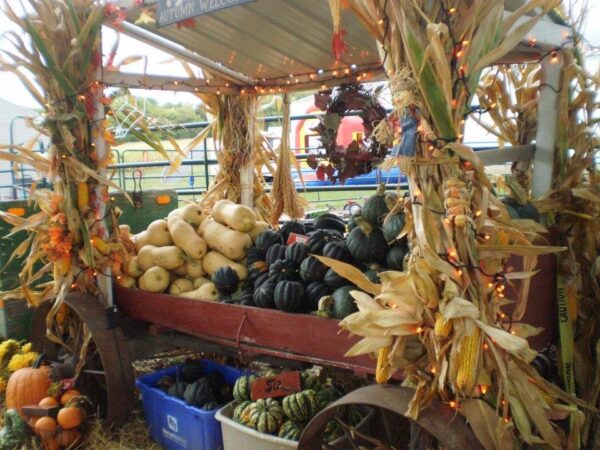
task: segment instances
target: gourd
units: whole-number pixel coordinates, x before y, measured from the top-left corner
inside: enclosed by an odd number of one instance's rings
[[[322,254],[327,257],[340,261],[347,262],[351,262],[352,256],[345,241],[333,241],[326,244],[323,249]]]
[[[169,293],[173,295],[179,295],[185,292],[193,291],[194,285],[193,281],[186,278],[179,278],[170,283],[169,289]]]
[[[139,278],[143,273],[144,271],[139,265],[137,256],[130,256],[126,261],[123,267],[125,274],[135,278]]]
[[[169,286],[170,280],[169,272],[165,269],[161,267],[155,266],[156,267],[151,267],[140,277],[138,281],[140,289],[150,292],[162,292],[166,290]]]
[[[256,221],[255,225],[254,226],[248,233],[248,234],[251,238],[254,243],[259,234],[268,229],[269,229],[269,224],[266,222],[260,221]]]
[[[138,252],[138,264],[142,270],[146,270],[154,266],[158,266],[168,270],[173,270],[181,266],[185,263],[183,251],[179,248],[175,246],[170,246],[158,247],[151,245],[146,245]]]
[[[13,450],[21,447],[27,437],[27,429],[25,421],[20,417],[17,410],[11,408],[6,411],[4,415],[4,425],[0,430],[0,450]]]
[[[49,374],[51,369],[47,366],[42,366],[42,355],[36,359],[31,367],[21,368],[14,372],[10,377],[7,384],[5,401],[7,409],[16,408],[22,416],[21,409],[24,405],[38,404],[40,400],[47,396],[47,391],[50,386]]]
[[[83,411],[81,408],[74,406],[68,406],[60,409],[57,416],[57,421],[62,429],[70,429],[74,428],[78,426],[82,423],[84,416]]]
[[[189,203],[182,207],[174,210],[169,213],[167,217],[167,221],[174,218],[179,218],[197,228],[201,224],[205,217],[203,209],[197,204]]]
[[[309,239],[307,244],[309,248],[309,253],[314,254],[321,254],[324,247],[328,242],[337,241],[343,240],[343,234],[335,230],[320,229],[313,232],[309,233]]]
[[[276,283],[283,280],[290,281],[295,281],[300,279],[298,267],[290,261],[286,260],[276,260],[269,268],[269,279]]]
[[[198,260],[189,260],[185,262],[185,275],[193,279],[206,275],[202,265],[202,261]]]
[[[238,204],[226,199],[222,199],[215,203],[212,209],[212,217],[218,222],[240,232],[248,232],[252,230],[256,223],[256,216],[253,210],[247,206]]]
[[[358,309],[354,299],[350,293],[352,290],[356,290],[356,287],[347,285],[336,289],[331,296],[321,299],[318,310],[326,312],[328,316],[340,320],[357,311]]]
[[[172,239],[176,246],[183,250],[190,259],[201,260],[207,251],[207,245],[203,238],[199,236],[193,226],[178,216],[168,218],[168,228],[171,235]]]
[[[276,231],[271,229],[267,229],[258,235],[255,242],[255,246],[261,251],[266,252],[272,245],[279,244],[283,245],[284,243],[281,234]]]
[[[216,251],[233,260],[239,260],[245,257],[247,251],[252,245],[252,240],[247,234],[234,230],[230,229],[214,220],[208,219],[201,224],[198,232],[205,240],[209,248]]]
[[[402,271],[404,268],[404,260],[407,252],[405,248],[401,246],[395,246],[390,248],[386,257],[386,265],[389,269]]]
[[[319,405],[317,399],[316,392],[310,388],[284,397],[282,404],[284,413],[288,418],[297,422],[305,422],[311,419],[319,410]]]
[[[146,245],[153,245],[159,247],[172,245],[173,243],[168,227],[167,221],[163,219],[159,219],[150,223],[145,231],[132,236],[132,240],[134,243],[138,252]]]
[[[299,273],[302,279],[305,283],[309,283],[315,281],[321,281],[325,275],[327,271],[327,266],[326,266],[314,257],[310,256],[304,259],[300,265]]]
[[[204,380],[199,380],[195,382],[188,385],[185,390],[183,397],[186,403],[195,406],[201,406],[207,403],[216,401],[215,400],[214,394],[209,384]]]
[[[127,275],[122,274],[118,276],[117,277],[117,284],[122,287],[129,288],[135,288],[136,286],[136,282],[135,278],[132,277]]]
[[[347,243],[348,249],[352,257],[358,261],[365,263],[378,263],[384,261],[388,247],[387,243],[380,229],[373,226],[361,217],[357,217],[357,228],[351,231],[347,238]]]
[[[284,260],[286,251],[286,246],[279,244],[274,244],[267,250],[265,260],[268,266],[272,265],[275,261],[280,260]]]
[[[274,300],[276,308],[282,311],[289,312],[296,312],[301,310],[303,306],[305,293],[303,283],[292,281],[279,281],[275,287],[274,296]]]
[[[247,424],[250,414],[253,403],[255,403],[250,400],[245,400],[238,404],[235,408],[232,415],[232,419],[236,422],[244,424]]]
[[[233,261],[224,255],[216,251],[209,251],[202,260],[202,264],[204,269],[207,274],[212,275],[219,268],[225,266],[229,266],[235,270],[240,280],[245,280],[248,276],[248,272],[246,266],[242,264]]]
[[[188,383],[183,381],[178,381],[170,387],[168,393],[170,396],[182,399],[184,398],[184,394],[188,385]]]
[[[282,236],[283,242],[287,243],[290,234],[293,233],[301,235],[306,235],[306,230],[305,226],[301,223],[297,221],[287,221],[280,227],[279,231]]]
[[[343,220],[334,214],[326,213],[316,218],[314,222],[314,226],[315,230],[322,229],[326,229],[335,230],[343,234],[346,230],[345,224]]]
[[[275,308],[274,297],[276,283],[270,280],[268,280],[255,289],[253,298],[254,302],[257,307],[266,308]]]
[[[233,391],[233,396],[235,400],[239,402],[250,401],[251,399],[251,386],[252,382],[256,380],[257,377],[253,375],[246,375],[238,378],[234,384]]]
[[[378,187],[375,195],[368,198],[362,207],[361,212],[361,217],[373,226],[378,226],[382,223],[385,216],[389,211],[386,201],[385,190],[385,183],[381,183]],[[359,222],[355,220],[358,225]]]
[[[284,439],[290,439],[288,440],[298,441],[304,427],[304,424],[291,420],[286,420],[281,426],[278,432],[278,436]]]
[[[268,273],[268,266],[266,262],[267,261],[257,261],[252,263],[252,264],[248,266],[249,278],[251,281],[255,281],[257,278],[266,273]]]
[[[304,259],[308,256],[308,248],[305,243],[299,242],[295,242],[286,247],[285,254],[285,259],[293,263],[294,265],[299,266]]]
[[[325,274],[323,281],[329,288],[334,289],[347,285],[348,281],[344,278],[339,275],[330,267]]]
[[[224,296],[228,296],[234,293],[238,289],[239,283],[239,278],[235,270],[228,266],[223,266],[216,270],[211,277],[211,281],[214,283],[220,294]]]
[[[266,399],[258,399],[251,407],[250,415],[248,425],[253,428],[262,433],[274,434],[278,431],[284,420],[284,415],[283,410],[278,401],[270,398]]]
[[[194,289],[197,289],[202,286],[202,285],[207,283],[211,280],[205,277],[198,277],[193,280]]]
[[[320,281],[316,281],[311,283],[306,286],[305,291],[307,299],[307,309],[310,311],[314,311],[318,310],[319,301],[322,297],[330,295],[332,291],[326,284]]]

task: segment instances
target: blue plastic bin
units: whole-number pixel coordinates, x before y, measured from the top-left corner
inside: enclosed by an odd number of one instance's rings
[[[174,366],[138,378],[135,383],[141,393],[145,418],[149,427],[151,438],[170,450],[223,450],[223,444],[221,424],[215,419],[215,415],[219,408],[212,411],[205,411],[195,407],[187,405],[184,401],[170,396],[154,387],[159,378],[166,376],[176,377],[181,366]],[[240,376],[247,374],[246,372],[227,366],[221,365],[203,358],[202,363],[206,374],[217,371],[223,374],[226,382],[232,386]]]

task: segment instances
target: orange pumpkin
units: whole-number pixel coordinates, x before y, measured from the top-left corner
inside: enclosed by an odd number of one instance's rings
[[[60,402],[63,406],[68,404],[70,400],[74,399],[73,398],[82,396],[82,394],[78,391],[74,389],[69,390],[65,391],[61,397]]]
[[[35,432],[39,435],[44,439],[49,437],[53,437],[56,432],[58,426],[56,420],[48,416],[40,417],[35,423]]]
[[[35,425],[39,417],[35,416],[31,416],[27,421],[27,424],[33,429],[35,429]]]
[[[39,403],[40,406],[58,406],[59,404],[59,402],[53,397],[44,397]]]
[[[27,405],[37,404],[46,396],[51,383],[49,378],[50,368],[47,366],[41,366],[42,357],[40,356],[34,363],[32,367],[23,368],[16,370],[10,377],[6,389],[6,405],[7,409],[16,408],[23,418],[22,410],[22,406]]]
[[[59,410],[57,417],[57,421],[61,428],[66,429],[71,429],[76,427],[80,425],[83,419],[83,410],[77,407],[73,406],[68,406],[70,407],[65,407]]]
[[[80,439],[81,435],[79,431],[75,429],[71,429],[69,430],[59,430],[55,440],[58,445],[64,448],[72,448],[76,446]]]

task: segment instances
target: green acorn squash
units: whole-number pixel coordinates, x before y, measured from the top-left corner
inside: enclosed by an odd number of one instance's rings
[[[330,289],[334,290],[338,288],[343,286],[348,285],[349,281],[339,275],[330,267],[325,274],[323,281]]]
[[[254,262],[248,266],[248,276],[250,281],[254,281],[259,278],[262,274],[268,273],[268,266],[266,261],[259,260]]]
[[[347,243],[348,249],[352,257],[357,261],[364,263],[380,263],[384,261],[387,253],[388,247],[387,243],[380,228],[373,226],[361,217],[356,218],[358,226],[347,236]]]
[[[269,280],[276,283],[282,281],[300,281],[299,268],[292,261],[284,260],[277,260],[270,266],[269,271]]]
[[[266,253],[269,248],[273,245],[278,244],[283,244],[283,240],[281,234],[274,230],[268,229],[258,235],[255,242],[255,246],[258,250]]]
[[[307,311],[317,311],[319,306],[319,300],[323,297],[331,294],[332,291],[325,283],[318,281],[310,283],[306,286],[305,291],[307,299]]]
[[[298,312],[302,310],[304,306],[305,293],[303,284],[299,282],[282,280],[277,283],[274,294],[274,300],[276,308],[282,311],[289,312]]]
[[[388,215],[383,222],[382,227],[382,231],[385,239],[388,244],[391,244],[396,241],[398,236],[404,228],[405,224],[405,218],[404,214],[400,213],[401,214]],[[406,241],[406,237],[403,237],[402,241]]]
[[[254,304],[258,307],[263,308],[275,308],[274,298],[275,288],[276,283],[270,280],[265,281],[267,282],[262,283],[259,287],[255,289],[253,297]]]
[[[336,260],[349,263],[352,261],[352,257],[345,241],[334,241],[328,243],[324,246],[322,251],[322,255]]]
[[[316,281],[321,281],[325,275],[327,271],[327,267],[317,259],[312,256],[310,256],[303,260],[300,266],[299,273],[302,279],[306,283],[310,283]]]
[[[221,296],[229,296],[236,292],[238,288],[239,284],[239,278],[236,271],[229,266],[222,266],[215,271],[211,277],[211,280],[215,285]]]
[[[174,384],[169,388],[168,393],[169,395],[173,397],[182,399],[184,398],[184,394],[188,385],[188,383],[184,381],[179,381]]]
[[[339,217],[333,214],[327,213],[320,216],[315,219],[314,224],[315,230],[322,229],[326,229],[335,230],[342,234],[346,232],[346,227],[344,221]]]
[[[309,233],[309,239],[307,244],[309,248],[309,254],[321,254],[324,247],[328,242],[337,241],[343,241],[343,234],[338,231],[334,230],[324,229],[320,229],[313,232]]]
[[[270,266],[277,261],[285,259],[286,246],[281,244],[273,244],[269,249],[266,254],[265,260],[268,266]]]
[[[247,288],[245,288],[242,292],[242,294],[238,302],[240,305],[247,306],[255,306],[253,298],[254,294],[254,289],[251,287]]]
[[[216,401],[215,400],[214,392],[209,382],[205,378],[195,382],[188,385],[185,390],[183,397],[186,403],[190,405],[200,407],[207,403]]]
[[[306,230],[305,225],[297,221],[287,221],[280,227],[279,232],[282,236],[284,242],[286,245],[290,234],[293,233],[300,235],[306,235]]]
[[[263,252],[254,246],[250,248],[249,248],[246,255],[246,263],[249,268],[254,262],[261,261],[265,261],[266,251]]]
[[[308,255],[308,247],[302,242],[296,242],[291,244],[286,248],[285,253],[285,259],[293,263],[294,265],[299,266],[302,262]]]
[[[347,285],[336,289],[331,296],[327,297],[320,302],[319,309],[321,313],[329,317],[340,320],[357,311],[358,311],[355,301],[350,292],[350,291],[358,289],[354,286]]]
[[[386,266],[390,269],[394,270],[403,271],[404,269],[404,261],[407,251],[404,247],[400,246],[395,246],[390,248],[386,257]]]
[[[389,211],[386,201],[385,193],[386,189],[385,183],[380,183],[375,194],[368,198],[362,207],[361,212],[362,218],[374,226],[380,226],[385,216]],[[359,222],[355,219],[357,226]]]

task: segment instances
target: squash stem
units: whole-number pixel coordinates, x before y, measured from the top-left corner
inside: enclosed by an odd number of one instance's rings
[[[380,183],[377,188],[376,193],[378,196],[382,196],[385,195],[386,188],[386,184],[384,183]]]
[[[355,220],[356,224],[365,235],[369,235],[372,233],[373,229],[372,225],[368,222],[362,217],[356,215]]]

